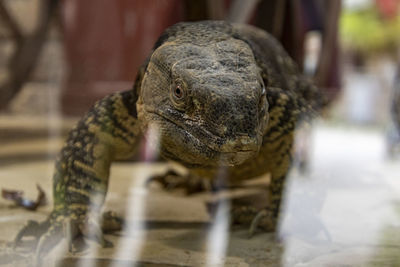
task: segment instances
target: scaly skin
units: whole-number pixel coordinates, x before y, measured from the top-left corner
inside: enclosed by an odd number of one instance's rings
[[[243,223],[250,223],[252,233],[259,226],[269,231],[275,230],[285,178],[291,164],[293,138],[298,124],[313,117],[321,104],[319,92],[310,82],[301,75],[293,62],[274,39],[263,31],[250,26],[234,25],[223,22],[199,22],[195,23],[182,23],[172,26],[163,33],[157,42],[152,53],[139,72],[133,91],[114,94],[98,102],[72,131],[58,159],[54,179],[54,209],[46,222],[35,225],[40,235],[37,251],[38,259],[63,236],[59,232],[66,229],[71,251],[75,249],[74,242],[87,233],[87,225],[95,229],[94,237],[104,246],[111,245],[103,239],[97,219],[107,191],[110,164],[113,160],[131,157],[137,149],[140,137],[152,126],[159,130],[161,156],[186,166],[193,175],[215,179],[221,166],[225,169],[228,182],[239,182],[269,172],[272,178],[270,188],[271,202],[268,209],[256,210],[251,207],[243,207],[233,211],[234,220]],[[32,225],[24,228],[17,237],[16,241],[33,232]]]
[[[29,235],[38,237],[38,243],[36,251],[37,266],[41,265],[40,261],[45,253],[61,240],[64,232],[71,232],[68,236],[70,251],[80,250],[79,243],[81,235],[97,239],[103,247],[112,245],[104,239],[100,228],[98,215],[103,204],[107,190],[111,161],[118,159],[128,159],[134,155],[140,136],[140,130],[138,126],[133,91],[128,91],[111,95],[99,101],[71,131],[67,140],[57,160],[53,182],[54,205],[53,210],[46,221],[39,223],[31,221],[21,230],[15,239],[15,245],[19,243],[23,236]],[[106,224],[119,219],[112,217],[106,217]],[[90,234],[88,228],[92,230]]]

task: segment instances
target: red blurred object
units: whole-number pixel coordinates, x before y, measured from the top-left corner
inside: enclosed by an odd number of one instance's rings
[[[398,15],[400,6],[400,0],[376,0],[376,4],[379,10],[383,17],[389,19],[393,18]]]
[[[137,70],[151,50],[154,43],[162,31],[167,27],[183,19],[183,10],[182,1],[176,0],[161,1],[157,0],[112,0],[64,0],[62,7],[62,18],[65,41],[67,76],[62,98],[62,106],[64,114],[71,115],[79,115],[83,113],[97,100],[112,92],[128,89],[132,87]]]

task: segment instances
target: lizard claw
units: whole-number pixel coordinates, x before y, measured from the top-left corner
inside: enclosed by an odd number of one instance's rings
[[[266,210],[260,210],[253,219],[250,225],[249,232],[249,238],[253,237],[259,225],[261,220],[265,217],[267,217],[267,213],[268,214]]]
[[[271,232],[275,230],[276,226],[277,218],[270,209],[266,208],[258,210],[253,207],[249,206],[243,206],[239,207],[234,207],[232,214],[232,222],[234,223],[245,224],[250,225],[248,233],[250,239],[256,232],[258,228],[262,228],[265,232]]]
[[[101,246],[104,248],[113,248],[114,246],[112,242],[107,240],[108,239],[103,239]]]
[[[106,233],[118,231],[122,230],[125,224],[125,222],[123,218],[115,212],[113,211],[108,211],[103,213],[101,223],[101,228],[104,233]]]
[[[47,221],[40,223],[39,222],[32,220],[28,220],[28,221],[24,227],[19,231],[17,235],[14,239],[12,243],[12,248],[15,250],[20,244],[24,236],[31,236],[35,238],[36,242],[38,241],[42,234],[46,232],[49,227],[49,225]]]
[[[258,228],[262,228],[264,230],[268,232],[273,232],[276,228],[277,220],[276,216],[274,216],[272,211],[267,208],[265,208],[261,210],[253,217],[249,229],[249,238],[250,238],[254,235]]]
[[[184,189],[186,194],[189,195],[206,191],[209,191],[211,187],[207,182],[199,177],[196,177],[189,174],[185,175],[182,175],[173,170],[170,170],[165,173],[160,175],[156,175],[152,177],[148,180],[146,184],[148,184],[152,182],[156,182],[160,184],[165,190],[170,191],[178,189]]]

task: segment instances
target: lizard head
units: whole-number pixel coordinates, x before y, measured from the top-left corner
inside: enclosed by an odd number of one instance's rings
[[[137,107],[139,118],[143,123],[144,128],[148,127],[150,123],[156,124],[160,134],[160,152],[162,156],[182,163],[187,166],[212,166],[221,165],[230,166],[240,164],[256,155],[260,149],[268,118],[268,105],[265,86],[251,49],[244,41],[232,38],[220,40],[208,43],[174,42],[166,42],[157,48],[152,54],[142,81]]]

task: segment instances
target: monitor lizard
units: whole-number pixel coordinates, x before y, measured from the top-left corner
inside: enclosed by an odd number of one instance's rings
[[[263,30],[251,26],[218,21],[179,23],[170,27],[160,36],[148,58],[139,71],[132,90],[112,94],[98,101],[77,124],[71,131],[57,159],[53,181],[54,207],[47,219],[41,223],[30,221],[19,233],[15,239],[17,245],[25,235],[33,235],[37,237],[36,254],[38,263],[63,237],[67,238],[71,252],[77,249],[78,240],[88,237],[89,233],[105,248],[113,245],[104,238],[99,219],[107,191],[111,163],[116,160],[131,158],[137,151],[141,139],[150,127],[156,127],[160,136],[159,153],[163,158],[177,162],[188,168],[191,173],[214,180],[220,166],[225,166],[229,180],[245,180],[267,173],[271,174],[270,193],[270,202],[267,208],[257,210],[251,207],[242,207],[232,214],[242,223],[248,223],[252,232],[259,227],[267,231],[275,231],[285,179],[291,164],[294,135],[299,124],[316,116],[323,102],[320,92],[300,71],[294,62],[275,39]],[[112,221],[117,219],[109,213],[105,216]]]

